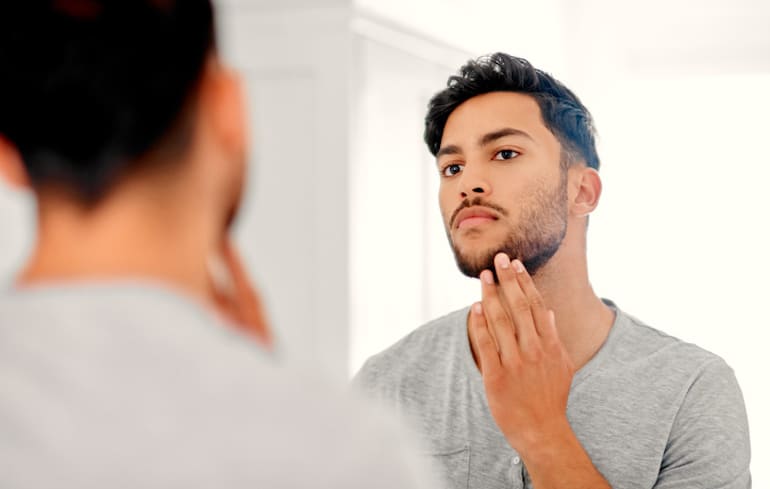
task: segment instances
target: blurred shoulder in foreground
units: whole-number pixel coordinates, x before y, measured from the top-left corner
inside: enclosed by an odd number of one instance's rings
[[[228,236],[240,205],[248,152],[247,124],[239,77],[222,62],[216,50],[213,10],[209,0],[138,0],[124,3],[104,0],[35,0],[0,4],[0,173],[8,182],[31,191],[36,201],[36,241],[12,289],[0,293],[0,487],[26,488],[283,487],[388,488],[431,487],[397,424],[391,418],[321,382],[277,368],[270,357],[272,337],[258,298]]]

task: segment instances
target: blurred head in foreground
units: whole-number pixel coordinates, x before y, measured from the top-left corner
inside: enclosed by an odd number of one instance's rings
[[[240,488],[371,487],[415,489],[432,487],[394,421],[313,379],[306,379],[274,364],[252,340],[225,325],[203,302],[212,303],[230,319],[269,343],[258,301],[226,236],[238,209],[245,168],[246,130],[238,78],[220,63],[215,48],[210,0],[28,0],[0,3],[0,169],[9,182],[33,190],[38,206],[38,242],[15,287],[0,293],[0,488]],[[215,280],[209,262],[216,255],[228,280]]]
[[[244,178],[247,144],[246,120],[239,79],[217,57],[212,7],[209,0],[139,0],[123,2],[92,0],[35,0],[26,2],[4,2],[0,9],[0,167],[7,181],[33,190],[38,206],[38,239],[29,261],[19,277],[20,284],[44,281],[134,276],[159,280],[198,296],[208,297],[211,285],[207,265],[209,257],[217,254],[238,209]]]

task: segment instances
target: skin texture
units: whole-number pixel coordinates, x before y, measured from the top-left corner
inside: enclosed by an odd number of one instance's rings
[[[270,344],[271,336],[259,299],[230,240],[229,229],[238,208],[243,186],[247,148],[247,131],[243,96],[238,76],[219,62],[215,55],[211,55],[204,70],[196,96],[197,105],[191,142],[178,162],[140,165],[144,169],[123,177],[95,207],[85,207],[65,192],[51,188],[29,189],[23,166],[12,143],[0,137],[0,172],[11,185],[33,191],[37,202],[37,240],[26,264],[17,279],[17,286],[21,287],[42,283],[131,278],[156,281],[168,285],[218,311],[228,322],[252,335],[266,346]],[[215,257],[227,279],[228,287],[223,289],[210,275],[211,257]],[[145,158],[157,157],[151,152]]]
[[[587,216],[595,209],[602,190],[598,172],[573,159],[567,169],[560,142],[543,124],[538,104],[528,95],[508,92],[495,92],[471,98],[452,112],[445,127],[437,160],[441,178],[439,201],[447,233],[461,268],[477,271],[481,284],[481,301],[473,305],[467,322],[470,345],[484,381],[490,412],[511,446],[521,454],[535,487],[542,489],[563,487],[566,480],[571,488],[602,488],[610,486],[594,466],[570,426],[565,412],[573,374],[596,353],[608,335],[615,316],[594,293],[587,276],[586,251]],[[463,214],[456,211],[462,207],[491,212],[489,217],[461,223]],[[524,264],[530,264],[537,272],[529,274]]]

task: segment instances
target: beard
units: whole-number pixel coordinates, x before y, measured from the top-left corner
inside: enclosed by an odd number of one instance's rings
[[[511,260],[519,259],[533,277],[557,252],[566,234],[567,224],[567,180],[565,171],[558,186],[552,190],[540,188],[532,194],[530,201],[523,206],[519,225],[511,226],[501,243],[484,250],[474,249],[464,253],[452,239],[450,231],[446,231],[460,272],[469,277],[478,278],[481,272],[486,269],[491,270],[497,283],[498,281],[493,258],[499,253],[505,253]],[[499,206],[488,204],[478,197],[472,200],[465,201],[460,208],[478,205],[493,208],[499,211],[504,211]],[[508,212],[501,212],[505,217]]]

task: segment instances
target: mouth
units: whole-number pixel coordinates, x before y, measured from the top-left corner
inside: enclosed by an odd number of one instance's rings
[[[466,229],[473,227],[481,226],[488,223],[493,222],[499,219],[497,215],[493,211],[480,207],[470,207],[459,212],[455,218],[454,227],[459,230]]]

